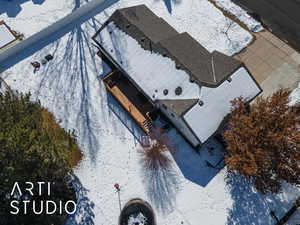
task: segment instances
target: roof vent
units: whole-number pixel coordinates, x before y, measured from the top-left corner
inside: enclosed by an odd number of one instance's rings
[[[168,94],[168,90],[166,89],[165,90],[164,88],[163,93],[165,96]]]
[[[232,82],[232,78],[230,76],[227,80],[228,82]]]
[[[182,88],[180,86],[175,89],[175,94],[177,95],[181,95],[182,93]]]
[[[181,66],[180,65],[176,65],[176,69],[181,69]]]
[[[203,106],[204,104],[205,103],[201,100],[198,101],[199,106]]]
[[[195,82],[195,79],[191,78],[190,77],[190,82],[193,83]]]
[[[126,27],[127,29],[130,28],[130,24],[126,24]]]

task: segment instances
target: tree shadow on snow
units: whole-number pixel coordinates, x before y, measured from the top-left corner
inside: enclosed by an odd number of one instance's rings
[[[146,135],[145,133],[137,124],[132,118],[130,114],[126,111],[125,110],[115,98],[109,93],[107,93],[107,102],[109,110],[110,110],[109,113],[112,112],[134,137],[135,144],[141,144],[142,142],[142,137]],[[116,128],[115,130],[117,131],[118,129]]]
[[[275,194],[273,195],[271,194],[263,195],[256,190],[251,180],[248,179],[241,175],[233,173],[229,173],[226,179],[227,186],[230,192],[231,197],[233,201],[233,205],[229,212],[229,215],[227,219],[227,224],[230,225],[242,224],[245,225],[251,225],[255,224],[260,225],[273,225],[277,222],[270,214],[271,211],[275,212],[276,216],[280,218],[290,209],[295,200],[300,194],[300,190],[285,183],[284,183],[283,187],[284,193]],[[291,199],[283,195],[285,193],[289,195],[293,192],[295,199]]]
[[[172,5],[175,5],[180,4],[182,0],[163,0],[166,7],[169,13],[172,14]],[[155,0],[158,1],[162,1],[160,0]]]
[[[93,211],[95,206],[93,202],[87,197],[87,194],[88,190],[84,188],[79,179],[75,175],[72,175],[73,177],[71,181],[72,188],[73,187],[76,191],[77,202],[76,203],[76,212],[68,218],[68,219],[65,225],[95,225],[94,220],[95,215]]]
[[[4,13],[6,13],[8,17],[16,17],[22,10],[22,4],[28,1],[32,1],[34,4],[38,4],[39,5],[43,4],[45,0],[0,0],[0,15]]]
[[[92,41],[91,37],[99,28],[102,24],[97,20],[94,17],[82,25],[77,25],[66,35],[67,41],[60,39],[48,46],[42,51],[35,55],[36,60],[40,60],[47,54],[52,54],[55,58],[46,64],[39,72],[42,77],[36,95],[38,98],[44,91],[48,92],[50,88],[56,97],[54,100],[55,109],[64,113],[64,127],[69,127],[69,116],[75,117],[75,126],[70,124],[70,127],[76,127],[78,132],[75,133],[85,145],[81,146],[86,150],[93,162],[95,162],[97,152],[100,146],[95,128],[94,113],[91,105],[94,104],[90,101],[92,96],[91,89],[91,80],[94,80],[101,69],[101,64],[97,63],[96,56],[96,49],[91,45]],[[99,96],[100,107],[102,110],[101,103],[101,96]],[[69,102],[70,104],[61,105],[65,102]],[[75,110],[76,115],[73,114]]]
[[[59,39],[76,29],[76,27],[80,27],[82,23],[85,24],[87,20],[94,26],[96,25],[95,21],[94,16],[103,11],[110,6],[120,0],[108,0],[92,8],[88,8],[89,10],[84,13],[81,12],[75,15],[75,20],[71,13],[68,18],[63,21],[63,24],[57,25],[58,23],[52,25],[47,28],[38,33],[34,37],[29,37],[30,40],[25,39],[24,41],[11,48],[18,51],[13,53],[8,55],[10,56],[4,58],[1,62],[0,68],[0,72],[2,72],[21,61],[36,53],[38,51],[44,48],[49,45],[53,44],[53,42],[59,42]],[[86,3],[91,1],[83,0],[80,2],[79,0],[75,0],[75,4],[73,10],[74,11],[83,5],[81,2],[85,2]],[[50,31],[52,35],[48,35],[45,39],[45,31],[47,35]],[[34,42],[29,45],[27,44],[29,43],[34,40]],[[23,43],[22,49],[19,48]],[[49,31],[49,27],[52,29]],[[40,0],[35,0],[38,2]],[[26,43],[24,47],[24,42]]]
[[[167,214],[173,211],[175,205],[176,199],[176,195],[179,189],[179,184],[177,175],[174,169],[173,169],[171,165],[166,169],[159,169],[155,170],[143,169],[143,176],[144,174],[143,180],[147,195],[152,203],[154,204],[155,208],[164,214]]]

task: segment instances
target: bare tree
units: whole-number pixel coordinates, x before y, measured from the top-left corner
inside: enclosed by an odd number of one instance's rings
[[[161,141],[157,140],[152,140],[151,146],[146,148],[141,149],[140,152],[142,156],[141,158],[141,162],[145,169],[153,170],[164,169],[168,169],[170,165],[172,162],[167,153],[168,150],[166,145]]]

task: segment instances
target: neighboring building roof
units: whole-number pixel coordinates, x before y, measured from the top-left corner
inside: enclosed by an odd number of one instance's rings
[[[181,116],[183,115],[189,110],[200,100],[198,99],[186,99],[182,100],[159,100],[159,102],[167,107],[179,116]]]
[[[3,48],[11,43],[16,40],[16,38],[12,32],[9,28],[4,22],[5,21],[0,21],[0,49]]]
[[[198,81],[201,85],[206,86],[218,86],[226,79],[237,69],[241,66],[242,63],[232,57],[230,57],[216,51],[215,50],[212,54],[201,45],[193,38],[189,34],[185,32],[164,40],[160,41],[161,45],[168,50],[169,54],[171,54],[181,66],[185,68],[193,77],[193,79]]]
[[[250,13],[254,13],[259,16],[263,23],[271,29],[273,33],[286,40],[296,49],[300,52],[300,0],[261,0],[257,1],[253,0],[232,0],[237,4],[241,6],[246,9]]]
[[[139,5],[131,7],[116,10],[116,12],[112,16],[112,18],[117,24],[119,19],[126,19],[129,25],[133,25],[143,33],[147,37],[155,43],[159,42],[159,41],[170,37],[179,33],[165,21],[161,18],[155,15],[149,8],[144,5]],[[121,15],[123,17],[117,17]]]
[[[111,16],[110,21],[113,21],[117,27],[133,37],[143,46],[139,33],[141,33],[148,39],[155,44],[154,51],[168,53],[165,55],[175,61],[180,67],[187,72],[191,79],[201,85],[211,87],[217,87],[226,79],[238,68],[241,66],[241,62],[233,58],[219,52],[215,51],[211,53],[187,33],[179,33],[171,26],[161,18],[157,16],[149,9],[144,5],[140,5],[131,7],[118,10]],[[133,25],[135,29],[129,28]]]

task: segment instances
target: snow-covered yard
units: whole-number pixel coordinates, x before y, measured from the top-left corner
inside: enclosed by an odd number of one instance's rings
[[[4,0],[0,0],[0,20],[4,20],[11,28],[25,35],[25,37],[28,37],[35,33],[39,31],[72,12],[72,10],[80,6],[80,0],[65,0],[61,1],[57,0],[14,0],[8,1]]]
[[[231,14],[235,17],[241,22],[245,24],[248,28],[250,30],[254,32],[258,32],[263,30],[264,29],[262,25],[257,21],[247,14],[247,12],[243,9],[237,5],[232,2],[232,0],[210,0],[216,3],[215,4]]]
[[[235,224],[240,225],[271,225],[275,223],[269,212],[273,210],[280,216],[291,206],[300,193],[296,188],[286,185],[282,194],[262,196],[243,177],[236,175],[226,179],[226,168],[220,171],[205,166],[206,152],[196,153],[173,129],[169,135],[175,136],[176,152],[172,169],[155,174],[144,170],[140,163],[139,144],[130,131],[136,127],[127,115],[107,94],[103,84],[99,78],[106,68],[96,54],[96,50],[92,44],[91,37],[101,25],[115,9],[132,5],[144,3],[156,13],[164,18],[179,31],[187,31],[203,45],[210,50],[218,50],[231,55],[246,46],[252,38],[250,34],[236,24],[231,25],[229,31],[225,32],[231,22],[207,0],[172,1],[146,0],[129,1],[123,0],[83,24],[78,26],[61,38],[1,74],[2,78],[15,90],[32,93],[32,99],[37,99],[54,114],[64,128],[75,130],[85,158],[74,171],[85,189],[80,195],[79,210],[75,218],[70,219],[69,224],[88,225],[117,224],[119,212],[118,197],[113,186],[117,182],[121,187],[121,199],[123,206],[129,199],[138,197],[148,201],[155,210],[158,225],[175,225],[179,224],[198,225],[202,224],[211,225]],[[40,5],[33,4],[34,1],[24,1],[21,11],[13,18],[8,18],[4,11],[0,16],[18,31],[24,32],[26,36],[30,36],[80,6],[79,1],[46,0]],[[36,74],[29,62],[40,60],[50,53],[54,55],[54,59],[41,68]],[[31,16],[31,11],[37,16]]]

